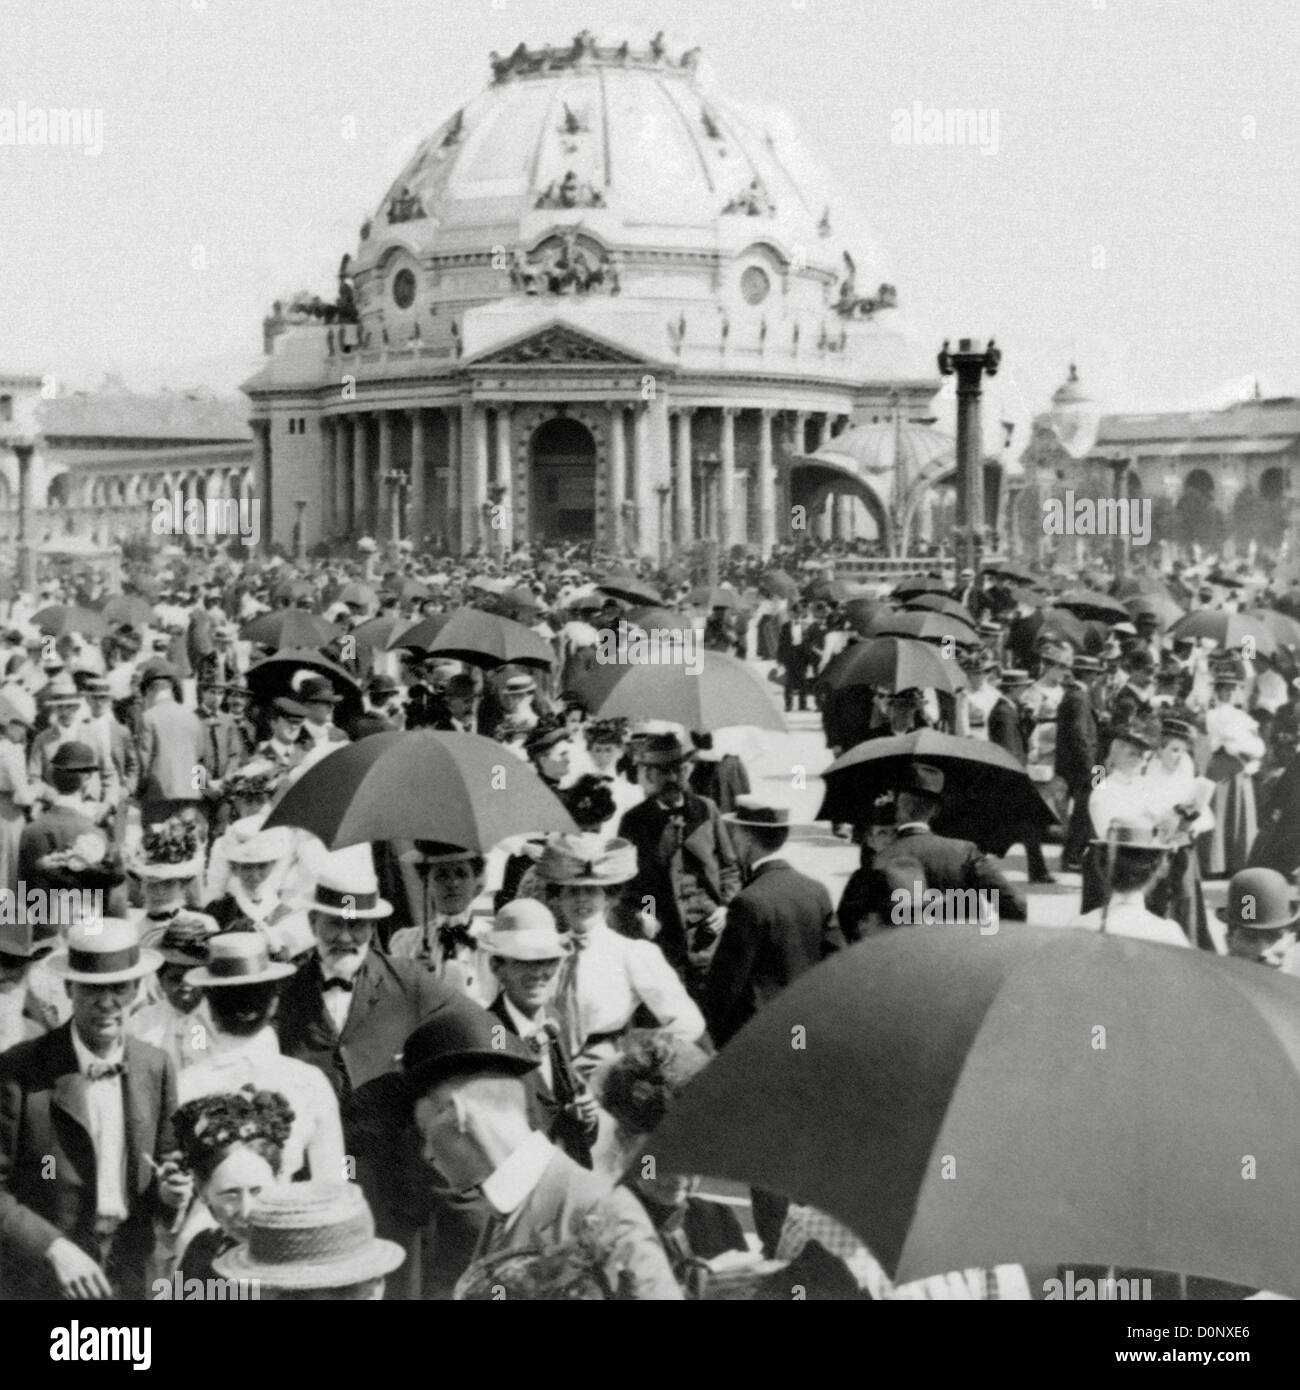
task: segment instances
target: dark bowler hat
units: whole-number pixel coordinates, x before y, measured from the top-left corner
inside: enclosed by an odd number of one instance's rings
[[[179,674],[173,666],[162,660],[154,659],[145,663],[139,670],[139,689],[142,694],[146,693],[153,685],[161,681],[169,682],[179,699],[181,691],[181,684]]]
[[[401,1055],[402,1074],[409,1097],[416,1099],[432,1086],[454,1077],[494,1073],[521,1077],[538,1066],[538,1061],[521,1041],[492,1015],[465,998],[444,1006],[407,1037]]]
[[[920,762],[911,762],[902,769],[894,783],[894,790],[921,794],[936,798],[941,797],[944,789],[944,774],[939,768]]]
[[[92,772],[98,770],[98,762],[92,749],[84,743],[73,741],[61,745],[56,751],[51,760],[51,765],[53,769],[69,772]]]
[[[276,714],[288,718],[305,719],[307,712],[305,707],[292,698],[282,696],[275,699],[272,707]]]
[[[342,697],[337,694],[331,681],[326,676],[313,676],[302,681],[296,692],[298,700],[303,703],[324,703],[337,704],[341,702]]]
[[[695,749],[685,745],[675,732],[648,734],[636,752],[636,761],[647,766],[671,766],[695,757]]]
[[[524,746],[529,755],[538,754],[572,738],[567,725],[546,720],[540,723],[527,733]]]
[[[391,676],[384,674],[374,674],[366,685],[366,692],[372,699],[390,696],[399,692],[401,688],[400,684]]]
[[[1098,657],[1079,652],[1073,659],[1072,668],[1076,674],[1099,674],[1103,669],[1103,663]]]
[[[789,807],[767,804],[759,797],[751,795],[741,795],[736,798],[734,811],[723,815],[722,819],[729,824],[759,828],[779,828],[788,829],[790,824]]]
[[[1291,901],[1289,881],[1279,871],[1266,868],[1250,868],[1239,872],[1230,879],[1225,907],[1215,909],[1219,920],[1238,930],[1253,931],[1279,931],[1300,923],[1300,907]]]

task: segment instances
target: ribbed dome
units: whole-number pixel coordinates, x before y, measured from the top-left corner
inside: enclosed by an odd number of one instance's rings
[[[781,114],[754,112],[716,93],[701,74],[697,49],[676,58],[650,50],[598,45],[584,33],[565,49],[518,50],[508,59],[492,58],[492,84],[427,138],[397,176],[367,227],[354,266],[363,271],[401,247],[415,256],[531,246],[557,223],[579,224],[608,248],[732,254],[755,242],[771,242],[797,275],[806,266],[825,282],[843,276],[847,249],[858,264],[858,293],[874,291],[882,271],[864,229],[838,214],[829,179]]]
[[[897,426],[890,420],[850,428],[832,439],[811,457],[848,467],[870,479],[894,472],[897,454],[901,453],[904,472],[908,479],[918,478],[933,471],[936,464],[951,464],[954,457],[954,442],[951,436],[936,428],[903,419]]]

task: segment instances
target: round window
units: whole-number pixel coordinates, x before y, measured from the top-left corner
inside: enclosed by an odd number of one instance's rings
[[[746,302],[752,305],[757,305],[766,299],[770,290],[770,278],[760,266],[749,266],[743,272],[741,278],[741,291]]]
[[[408,309],[414,302],[416,287],[416,278],[414,273],[411,269],[404,267],[397,272],[393,278],[392,285],[392,293],[394,301],[399,309]]]

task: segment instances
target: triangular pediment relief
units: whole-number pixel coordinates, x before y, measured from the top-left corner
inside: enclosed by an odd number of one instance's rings
[[[564,324],[553,323],[539,329],[533,330],[499,347],[487,350],[471,359],[474,365],[541,365],[566,364],[624,366],[646,364],[647,360],[609,341]]]

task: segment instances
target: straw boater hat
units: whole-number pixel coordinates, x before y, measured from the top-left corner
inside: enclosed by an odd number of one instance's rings
[[[289,856],[293,849],[291,832],[288,827],[282,826],[265,829],[248,824],[257,817],[249,817],[230,826],[231,842],[225,853],[229,864],[261,865],[275,863]]]
[[[386,1276],[404,1262],[406,1252],[397,1242],[376,1238],[374,1218],[360,1187],[352,1183],[309,1181],[269,1188],[261,1193],[250,1214],[248,1241],[213,1260],[214,1272],[226,1279],[255,1281],[263,1288],[293,1290],[340,1288]]]
[[[137,980],[157,972],[163,960],[155,950],[142,947],[136,927],[124,919],[104,918],[91,922],[74,925],[68,933],[67,946],[51,955],[48,962],[51,971],[69,983],[108,985]]]
[[[186,983],[196,987],[209,988],[250,985],[280,980],[295,973],[296,967],[291,963],[277,963],[270,960],[268,946],[262,935],[255,931],[223,932],[207,942],[207,963],[187,972]]]
[[[547,841],[536,867],[537,875],[543,882],[556,885],[613,886],[627,882],[637,876],[637,854],[635,846],[629,841],[619,838],[606,839],[598,834],[578,834],[560,833]]]
[[[392,912],[392,905],[380,897],[369,844],[358,844],[331,854],[327,865],[319,875],[313,899],[306,904],[306,910],[353,920],[368,920],[388,917]]]
[[[648,733],[636,749],[636,762],[646,766],[673,766],[695,757],[695,749],[683,743],[682,739],[675,733]]]
[[[82,700],[82,695],[71,678],[64,676],[58,676],[46,684],[39,692],[38,699],[43,706],[51,709],[61,706],[79,705]]]
[[[737,796],[735,803],[736,809],[722,816],[722,820],[728,824],[765,829],[789,829],[791,823],[788,807],[769,804],[757,796],[746,794]]]
[[[1113,850],[1140,851],[1146,853],[1161,854],[1169,851],[1174,847],[1160,836],[1153,821],[1149,818],[1114,818],[1110,823],[1104,838],[1095,838],[1090,841],[1092,845]]]
[[[1218,919],[1234,929],[1249,931],[1278,931],[1300,924],[1300,904],[1292,903],[1289,885],[1283,873],[1267,868],[1252,868],[1241,871],[1232,877],[1229,885],[1226,906],[1216,909]]]
[[[510,676],[506,679],[502,688],[502,695],[530,694],[536,691],[536,684],[532,676],[524,674]]]
[[[479,851],[445,842],[429,840],[415,840],[413,849],[398,855],[401,862],[418,866],[432,865],[438,863],[466,862],[484,857]]]
[[[522,961],[541,961],[558,960],[568,954],[568,947],[558,931],[553,914],[542,902],[524,897],[510,903],[497,912],[492,929],[481,937],[480,944],[489,954]]]

